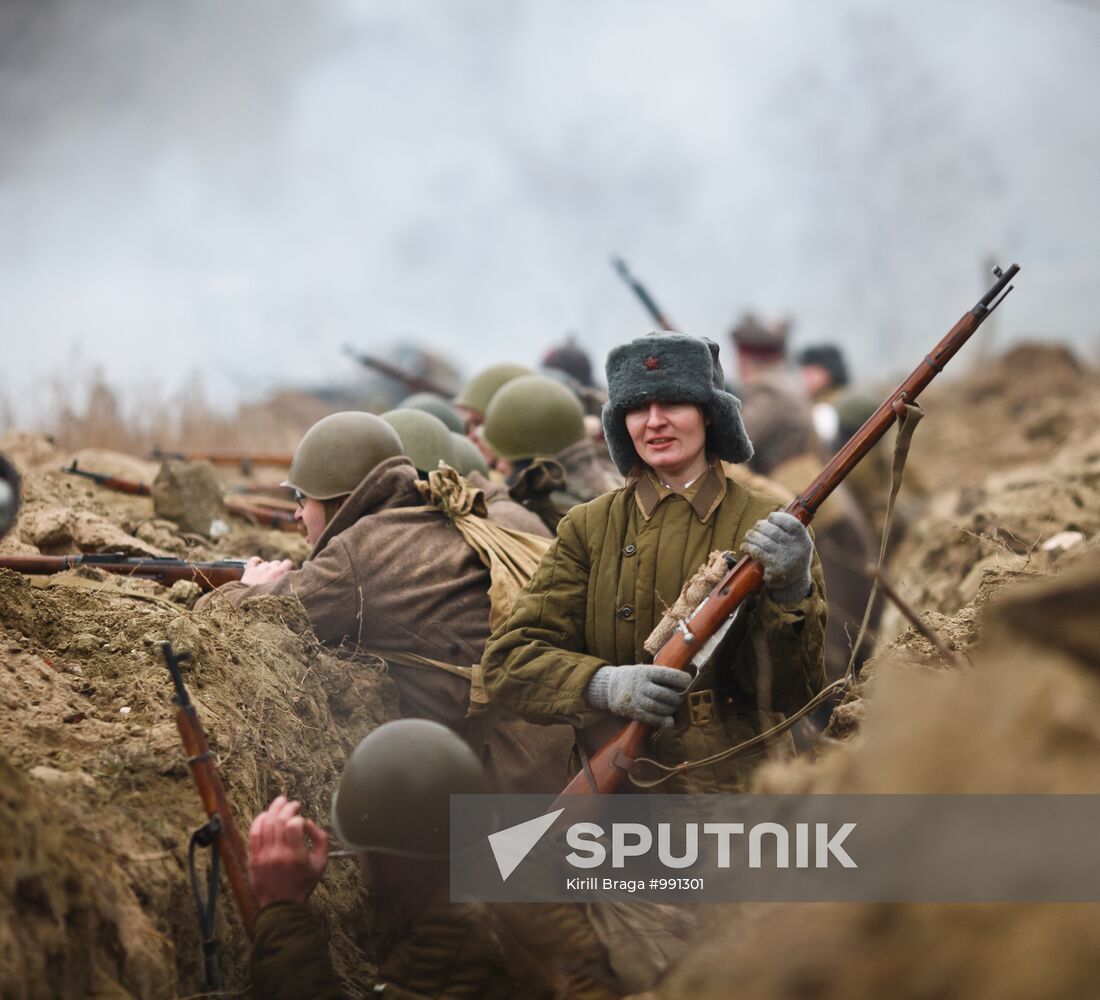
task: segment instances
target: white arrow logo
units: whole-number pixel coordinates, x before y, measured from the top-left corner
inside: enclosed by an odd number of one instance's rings
[[[488,838],[503,881],[507,881],[509,877],[535,846],[564,810],[563,808],[489,835]]]

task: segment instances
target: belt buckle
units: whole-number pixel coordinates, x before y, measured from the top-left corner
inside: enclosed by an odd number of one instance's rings
[[[702,726],[712,723],[715,718],[715,694],[712,688],[703,690],[689,692],[688,697],[689,721],[691,726]]]

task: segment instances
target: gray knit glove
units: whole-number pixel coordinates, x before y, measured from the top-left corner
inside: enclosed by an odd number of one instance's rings
[[[692,679],[686,671],[660,666],[638,664],[600,667],[590,680],[585,693],[587,703],[594,709],[607,711],[654,726],[672,727],[674,723],[672,717]]]
[[[796,517],[783,511],[776,511],[760,521],[745,535],[743,548],[763,565],[765,584],[772,599],[779,604],[797,603],[809,594],[812,586],[810,570],[813,552],[813,544],[807,529]]]

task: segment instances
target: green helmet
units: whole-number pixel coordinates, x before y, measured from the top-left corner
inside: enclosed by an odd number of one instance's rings
[[[402,453],[409,457],[415,467],[424,472],[435,470],[441,460],[453,466],[453,450],[450,432],[440,419],[422,410],[414,409],[396,409],[383,414],[381,418],[397,432],[402,444]]]
[[[473,471],[477,471],[488,477],[489,471],[488,465],[483,455],[476,445],[464,435],[452,432],[452,441],[454,462],[453,466],[463,477]]]
[[[483,432],[486,441],[496,454],[510,461],[543,456],[553,456],[585,437],[584,414],[583,407],[574,393],[561,383],[545,376],[531,375],[515,379],[502,388],[494,397],[485,416]]]
[[[442,397],[434,393],[426,392],[420,392],[407,397],[398,405],[398,409],[413,409],[428,412],[442,421],[451,431],[462,433],[465,428],[465,422],[462,417],[454,407]]]
[[[519,377],[533,374],[530,368],[516,364],[502,363],[488,367],[470,380],[455,399],[455,404],[482,415],[487,412],[491,399],[502,386]]]
[[[345,765],[331,806],[331,824],[338,838],[349,848],[423,859],[443,859],[450,855],[449,818],[450,794],[483,794],[489,791],[482,767],[471,747],[455,733],[439,723],[422,719],[402,719],[379,726],[360,742]]]
[[[385,460],[402,454],[401,441],[392,427],[375,415],[357,411],[347,411],[330,415],[317,422],[306,432],[295,451],[288,476],[282,485],[294,489],[315,500],[328,500],[351,493],[369,472]]]

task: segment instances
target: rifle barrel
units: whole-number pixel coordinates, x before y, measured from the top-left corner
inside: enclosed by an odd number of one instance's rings
[[[97,484],[116,491],[132,495],[151,496],[151,488],[145,483],[112,476],[79,468],[75,458],[70,466],[62,467],[61,472],[88,478]]]
[[[659,307],[645,286],[637,279],[633,275],[624,261],[621,257],[612,257],[612,265],[621,278],[631,289],[661,330],[678,332],[678,328]]]
[[[450,400],[453,393],[429,377],[413,373],[376,357],[357,351],[349,345],[344,345],[344,352],[363,366],[405,386],[411,393],[429,392]]]
[[[284,508],[270,507],[263,503],[237,495],[229,495],[224,498],[226,508],[231,512],[259,524],[299,533],[303,530],[303,523],[295,518],[292,512]]]
[[[180,450],[176,451],[164,450],[158,447],[152,450],[150,457],[155,460],[208,461],[214,464],[239,465],[246,467],[255,465],[290,466],[293,459],[293,452],[252,452],[244,450]]]
[[[196,583],[206,592],[229,582],[241,580],[246,562],[238,560],[226,560],[195,562],[172,558],[146,557],[129,557],[122,553],[90,553],[86,554],[51,556],[0,556],[0,568],[11,569],[27,575],[48,575],[83,566],[90,566],[120,575],[150,578],[167,586],[179,580],[189,580]]]

